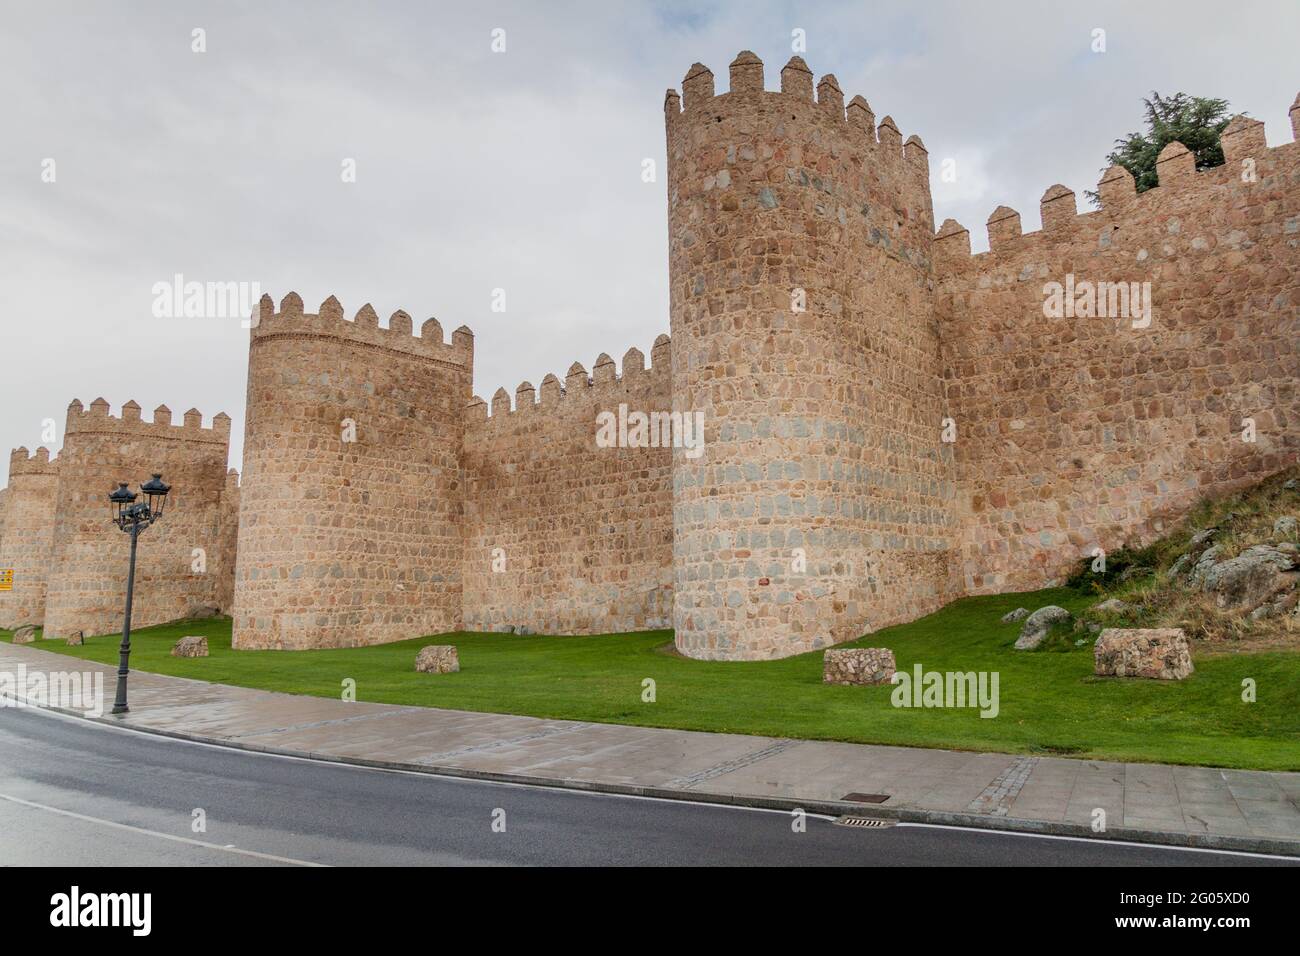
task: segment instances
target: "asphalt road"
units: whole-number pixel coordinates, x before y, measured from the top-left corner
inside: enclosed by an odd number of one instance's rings
[[[419,774],[385,772],[211,747],[107,727],[31,709],[0,709],[0,865],[121,865],[849,865],[1267,865],[1293,862],[1259,857],[911,825],[869,831],[809,816],[804,833],[793,832],[791,814],[478,782]]]

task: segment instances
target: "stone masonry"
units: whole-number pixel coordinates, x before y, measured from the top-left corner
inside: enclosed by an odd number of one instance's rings
[[[58,487],[59,460],[51,460],[48,449],[40,446],[30,458],[26,448],[18,448],[10,455],[9,486],[5,497],[4,534],[0,541],[0,568],[13,571],[12,591],[0,591],[0,627],[14,629],[25,624],[41,624],[44,619],[48,571],[53,541],[53,517]]]
[[[373,644],[459,629],[462,618],[462,563],[463,479],[461,464],[473,352],[473,334],[461,327],[447,344],[437,319],[427,320],[416,337],[408,314],[396,312],[383,329],[369,304],[348,322],[337,299],[327,298],[315,314],[305,313],[301,298],[291,292],[276,312],[269,297],[264,296],[250,342],[244,463],[234,601],[234,647],[295,649]]]
[[[1042,587],[1094,551],[1157,537],[1198,498],[1243,487],[1300,459],[1300,143],[1267,146],[1260,122],[1237,116],[1222,136],[1226,165],[1198,173],[1189,152],[1176,142],[1160,154],[1158,187],[1137,196],[1129,173],[1113,167],[1100,180],[1100,209],[1079,213],[1073,192],[1055,185],[1043,194],[1041,230],[1024,233],[1018,212],[999,206],[988,219],[990,251],[972,256],[968,230],[951,220],[934,230],[927,148],[865,102],[793,57],[769,91],[759,58],[744,51],[731,63],[728,92],[698,63],[665,99],[671,338],[660,336],[648,357],[632,348],[618,367],[608,355],[485,401],[472,395],[473,336],[395,313],[384,327],[368,305],[349,321],[333,296],[309,314],[296,293],[261,303],[251,335],[243,482],[225,473],[223,415],[203,438],[194,412],[172,442],[146,442],[132,402],[113,420],[103,402],[72,415],[58,464],[22,452],[0,513],[0,567],[26,568],[13,592],[0,592],[0,624],[39,612],[40,569],[48,565],[47,628],[97,632],[119,626],[125,553],[102,500],[115,480],[145,478],[161,461],[194,522],[168,520],[142,537],[142,566],[152,567],[142,624],[179,616],[198,601],[233,612],[235,647],[296,649],[377,643],[464,629],[583,635],[671,626],[683,655],[720,660],[770,659],[827,647],[932,611],[958,596]],[[640,414],[703,419],[703,450],[668,441],[597,442],[599,417]],[[177,567],[201,537],[233,572],[199,584]],[[36,519],[53,493],[61,516],[51,529]],[[1300,97],[1290,114],[1300,140]]]
[[[1042,231],[1022,235],[1019,214],[1001,207],[989,220],[990,252],[971,257],[967,230],[947,221],[935,241],[935,311],[940,322],[947,411],[956,421],[957,516],[962,530],[956,582],[967,594],[1038,588],[1092,549],[1155,538],[1196,499],[1248,485],[1296,461],[1300,432],[1300,143],[1266,148],[1262,123],[1239,116],[1223,134],[1226,165],[1197,173],[1190,152],[1175,143],[1165,149],[1157,168],[1161,185],[1136,196],[1131,175],[1119,167],[1106,171],[1099,187],[1102,209],[1079,214],[1071,191],[1055,185],[1042,197]],[[1148,328],[1125,317],[1045,318],[1044,283],[1072,281],[1148,283],[1153,311]],[[1293,126],[1300,122],[1299,104],[1291,109]],[[1255,441],[1242,440],[1249,420]]]
[[[139,536],[133,625],[141,627],[172,621],[218,606],[222,577],[233,574],[233,555],[223,551],[223,515],[228,522],[234,510],[222,505],[227,492],[230,418],[220,413],[206,429],[197,410],[186,411],[181,425],[172,425],[170,409],[160,405],[150,422],[142,421],[139,404],[128,400],[117,417],[110,415],[108,402],[98,398],[85,409],[78,400],[69,405],[64,444],[60,455],[44,621],[44,635],[49,638],[110,633],[120,628],[130,552],[127,537],[110,523],[109,493],[123,480],[135,490],[156,471],[172,486],[163,517]]]
[[[596,447],[593,439],[598,414],[671,409],[670,342],[666,335],[656,340],[648,369],[642,351],[633,348],[623,356],[621,376],[609,355],[598,356],[590,377],[581,364],[573,363],[563,384],[553,374],[543,378],[539,397],[528,381],[517,387],[513,411],[508,393],[498,389],[490,408],[477,398],[468,411],[463,459],[467,493],[464,526],[464,627],[479,630],[500,630],[513,626],[545,633],[595,634],[672,627],[672,586],[671,449],[659,440],[659,447]]]
[[[857,638],[862,632],[932,611],[950,598],[949,560],[960,537],[953,515],[952,449],[937,440],[943,412],[939,341],[930,292],[933,225],[926,149],[915,135],[905,142],[890,116],[879,121],[861,96],[847,105],[834,76],[822,77],[814,98],[813,75],[797,56],[781,72],[781,92],[765,91],[762,62],[743,51],[730,66],[730,92],[715,96],[713,73],[697,63],[666,101],[674,407],[704,410],[708,453],[695,461],[674,453],[674,623],[678,648],[689,656],[718,659],[779,657]]]
[[[885,648],[837,648],[823,651],[823,682],[829,684],[852,685],[892,684],[896,669],[895,657],[891,649]]]
[[[1139,628],[1135,629],[1107,628],[1100,633],[1094,648],[1094,670],[1096,675],[1105,676],[1173,680],[1181,680],[1191,675],[1194,669],[1188,641],[1182,628]]]

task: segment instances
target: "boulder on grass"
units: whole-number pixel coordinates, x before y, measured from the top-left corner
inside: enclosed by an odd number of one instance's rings
[[[1213,564],[1200,578],[1202,589],[1215,597],[1218,608],[1244,607],[1250,609],[1271,600],[1279,593],[1295,586],[1300,576],[1296,554],[1270,545],[1255,545],[1244,550],[1237,557]]]
[[[171,652],[171,656],[193,658],[210,656],[206,636],[185,636],[176,642]]]
[[[74,631],[67,636],[64,643],[69,646],[80,646],[85,644],[84,631]]]
[[[1001,617],[1001,623],[1014,623],[1022,620],[1029,615],[1029,611],[1023,607],[1019,607]]]
[[[1297,538],[1298,524],[1296,516],[1282,516],[1276,519],[1273,528],[1273,535],[1277,538],[1282,539]]]
[[[1103,630],[1094,647],[1095,674],[1099,676],[1128,677],[1168,680],[1182,680],[1193,672],[1189,643],[1182,628],[1152,628],[1134,629],[1108,628]]]
[[[842,649],[829,649],[824,652],[823,682],[828,684],[845,685],[871,685],[891,683],[895,672],[895,660],[892,650],[885,648],[846,648]]]
[[[1053,625],[1070,621],[1072,616],[1067,610],[1055,605],[1048,605],[1035,611],[1025,619],[1020,635],[1014,645],[1015,649],[1033,649],[1039,646]]]
[[[35,639],[36,624],[25,624],[14,630],[12,637],[12,643],[17,644],[22,644],[33,643]]]
[[[431,645],[423,648],[418,653],[415,664],[415,668],[417,672],[441,674],[459,672],[458,650],[454,645]]]
[[[1110,598],[1095,605],[1093,609],[1100,612],[1116,614],[1128,612],[1132,609],[1131,605],[1117,598]]]

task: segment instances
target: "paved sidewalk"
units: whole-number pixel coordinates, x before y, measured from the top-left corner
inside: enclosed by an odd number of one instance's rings
[[[809,741],[648,728],[336,700],[268,692],[133,671],[130,715],[98,719],[138,729],[252,749],[490,779],[835,813],[854,812],[904,820],[1300,855],[1300,773],[1224,770]],[[0,670],[102,670],[111,703],[114,668],[28,647],[0,643]],[[887,795],[883,804],[864,804],[843,799],[850,793]],[[1105,811],[1106,831],[1100,835],[1091,830],[1097,809]]]

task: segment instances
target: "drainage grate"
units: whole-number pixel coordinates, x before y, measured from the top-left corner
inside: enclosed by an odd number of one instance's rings
[[[893,826],[895,821],[883,819],[849,815],[840,817],[835,821],[836,825],[863,828],[884,828]]]
[[[852,792],[840,798],[845,801],[863,803],[880,804],[886,802],[891,796],[887,794],[874,794],[868,793]]]

